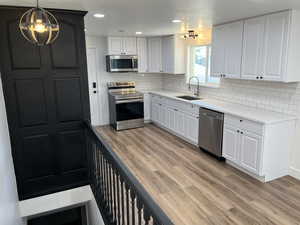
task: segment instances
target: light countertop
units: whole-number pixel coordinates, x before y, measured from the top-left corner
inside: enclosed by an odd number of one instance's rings
[[[253,121],[265,124],[269,124],[282,122],[292,120],[296,120],[298,117],[285,114],[256,108],[234,103],[227,102],[209,98],[204,98],[200,100],[196,100],[190,101],[182,99],[176,98],[176,96],[187,95],[191,95],[186,93],[168,91],[164,90],[143,90],[140,92],[146,93],[150,93],[174,99],[203,107],[228,114],[236,116]]]

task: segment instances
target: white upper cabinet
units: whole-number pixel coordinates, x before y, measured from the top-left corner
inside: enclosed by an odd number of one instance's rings
[[[214,27],[213,33],[212,50],[212,62],[211,66],[212,76],[217,77],[236,78],[240,78],[241,68],[242,49],[243,33],[243,21],[239,21],[237,22],[231,23]]]
[[[288,10],[275,13],[217,26],[213,27],[212,54],[212,61],[211,66],[212,76],[260,80],[265,80],[287,82],[295,82],[300,81],[300,66],[299,68],[300,48],[299,42],[300,36],[300,11],[296,10]]]
[[[153,38],[149,38],[148,41],[148,72],[159,73],[163,72],[162,69],[162,38],[160,37],[155,37]]]
[[[136,55],[137,53],[137,45],[136,38],[134,37],[108,37],[108,54],[111,55]]]
[[[137,55],[137,39],[134,37],[126,37],[124,38],[123,39],[123,50],[126,55]]]
[[[139,73],[143,73],[148,72],[148,56],[147,43],[147,39],[145,38],[137,38],[137,44],[138,66],[138,71]]]
[[[123,52],[123,38],[119,37],[108,37],[108,54],[111,55],[121,55]]]
[[[165,73],[174,73],[175,67],[174,56],[175,58],[174,45],[175,45],[174,40],[174,36],[169,36],[167,37],[163,37],[162,40],[162,71]]]
[[[174,74],[185,74],[186,72],[186,65],[185,44],[183,39],[176,35],[172,35],[170,36],[162,37],[162,69],[163,73]]]
[[[264,80],[283,80],[286,72],[287,54],[288,34],[289,18],[289,12],[283,12],[279,13],[273,14],[266,16],[265,34],[264,47],[262,75]]]
[[[265,17],[259,17],[251,19],[245,21],[244,26],[243,50],[242,63],[242,78],[251,79],[256,79],[262,75],[262,59],[264,40],[264,35]]]
[[[217,26],[213,28],[212,41],[211,63],[211,76],[216,77],[221,77],[222,73],[223,75],[225,71],[225,42],[226,30],[224,25],[220,26]]]
[[[240,21],[232,23],[226,25],[225,28],[225,61],[224,66],[225,71],[224,76],[227,78],[239,78],[241,73],[242,48],[243,40],[243,27],[244,23],[243,21]]]

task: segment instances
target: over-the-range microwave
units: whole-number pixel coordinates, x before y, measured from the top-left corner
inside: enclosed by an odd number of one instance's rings
[[[107,72],[137,72],[138,70],[138,59],[136,55],[107,55],[106,58],[106,62]]]

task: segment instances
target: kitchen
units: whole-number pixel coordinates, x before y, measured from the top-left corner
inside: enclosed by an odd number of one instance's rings
[[[188,190],[180,187],[185,182],[192,186],[196,185],[201,191],[201,182],[176,161],[183,161],[194,157],[201,161],[206,159],[209,164],[197,164],[196,168],[206,171],[206,175],[198,175],[205,179],[211,179],[206,176],[216,176],[220,182],[230,189],[220,190],[211,187],[219,196],[233,190],[247,190],[246,186],[250,186],[257,183],[253,180],[233,178],[231,172],[227,171],[227,164],[261,182],[290,182],[285,180],[287,174],[299,179],[297,156],[298,152],[294,144],[297,140],[299,105],[299,88],[295,57],[298,47],[295,41],[297,31],[298,12],[287,10],[222,24],[213,27],[211,44],[206,40],[201,46],[211,46],[211,63],[206,61],[207,69],[210,65],[211,75],[199,81],[199,77],[191,77],[191,50],[195,40],[185,39],[181,36],[140,37],[136,34],[137,58],[138,64],[136,73],[106,73],[107,64],[100,65],[105,82],[99,76],[102,88],[107,91],[107,82],[120,82],[121,86],[130,80],[129,86],[136,85],[136,91],[144,94],[144,118],[146,125],[133,123],[127,128],[142,127],[135,129],[116,131],[108,126],[101,126],[96,128],[118,155],[143,183],[152,196],[161,196],[154,199],[162,206],[168,204],[167,199],[186,203],[193,200]],[[190,212],[191,220],[187,219],[183,216],[186,212],[183,208],[174,207],[163,207],[176,223],[191,224],[202,220],[196,215]],[[103,56],[116,53],[125,54],[119,50],[110,51],[115,40],[126,42],[121,36],[99,38],[91,37],[93,43],[101,42],[104,54],[99,59],[105,61]],[[189,154],[194,154],[195,148],[199,156],[177,156],[178,152],[184,153],[186,148],[194,149]],[[250,211],[259,218],[259,223],[266,219],[248,205]],[[157,188],[147,181],[147,176],[157,183]],[[112,112],[107,108],[102,109],[101,114],[106,115]],[[107,101],[107,93],[103,93],[101,101]],[[146,167],[142,168],[136,164],[137,160]],[[171,184],[175,186],[175,190],[165,187]],[[194,203],[192,207],[201,207],[201,203]],[[225,175],[218,174],[219,170],[225,170]],[[103,122],[95,125],[106,125],[110,122]],[[179,197],[178,190],[182,191],[184,196]],[[262,185],[251,188],[259,188],[263,191]],[[253,218],[249,218],[253,223],[258,222]],[[207,195],[213,194],[202,189]],[[277,202],[273,198],[267,205],[271,202]],[[219,177],[225,176],[226,181]],[[228,179],[234,183],[228,184]],[[239,187],[240,182],[246,182]],[[243,211],[248,207],[242,206]],[[225,203],[229,199],[222,199]],[[262,202],[256,204],[261,207]],[[175,210],[179,215],[174,215]]]
[[[297,11],[288,11],[274,13],[215,26],[212,32],[211,62],[206,62],[212,72],[208,79],[214,79],[218,81],[204,83],[197,77],[191,77],[190,61],[194,60],[189,56],[195,40],[184,39],[179,35],[156,37],[111,37],[99,38],[91,37],[92,41],[87,36],[87,47],[91,41],[95,46],[97,40],[103,44],[100,60],[105,60],[104,55],[137,55],[136,74],[132,72],[124,73],[118,73],[109,69],[109,60],[106,56],[106,65],[100,65],[101,69],[109,72],[101,71],[99,82],[102,90],[98,96],[104,105],[99,113],[104,119],[93,124],[98,125],[110,124],[107,117],[110,113],[107,101],[107,83],[114,81],[127,81],[136,80],[136,89],[144,94],[144,122],[151,122],[220,158],[226,158],[228,163],[253,176],[263,181],[269,181],[290,174],[297,174],[297,167],[293,166],[296,151],[292,151],[296,132],[297,108],[297,72],[294,58],[297,47],[293,40],[286,43],[289,36],[287,32],[296,32]],[[267,52],[268,46],[264,47],[266,53],[260,54],[261,45],[275,41],[281,42]],[[214,114],[218,119],[210,126],[208,117],[202,116],[207,113]],[[253,36],[254,31],[261,35],[262,24],[266,24],[265,37]],[[265,66],[259,65],[263,60],[254,57],[262,57],[266,57]],[[267,67],[275,63],[281,63],[276,69]],[[281,22],[284,25],[280,29],[271,29]],[[244,48],[248,42],[256,44],[248,48]],[[271,37],[280,35],[283,38],[279,40]],[[209,40],[205,40],[203,46],[208,46]],[[213,136],[217,136],[214,141],[209,139]],[[260,42],[254,42],[253,38],[257,38]],[[252,32],[247,36],[248,28]],[[205,112],[199,114],[199,108]],[[133,127],[142,125],[137,125],[132,122]],[[219,54],[224,54],[222,59]],[[274,155],[271,149],[277,153]],[[281,164],[281,170],[277,168]]]

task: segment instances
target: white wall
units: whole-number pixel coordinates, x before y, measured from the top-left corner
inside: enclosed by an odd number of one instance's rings
[[[225,101],[241,104],[272,111],[295,115],[300,118],[300,83],[286,83],[262,81],[250,81],[234,79],[222,79],[219,88],[200,87],[200,94],[202,97],[213,98]],[[299,122],[296,134],[296,142],[294,148],[290,150],[291,164],[290,162],[291,175],[292,175],[300,179],[300,125]],[[166,75],[163,79],[163,88],[169,90],[175,90],[184,92],[188,92],[188,87],[186,83],[186,78],[183,76]]]
[[[4,100],[1,78],[0,81],[0,225],[20,225],[23,223],[20,218],[19,214],[18,203],[17,191],[16,186],[15,176],[12,158],[11,153],[11,148],[8,130],[8,127]]]
[[[107,73],[106,71],[105,58],[107,50],[107,41],[105,37],[86,36],[86,44],[87,48],[92,47],[96,47],[97,49],[99,60],[99,64],[97,65],[98,69],[98,87],[100,88],[99,92],[100,106],[101,106],[100,113],[100,121],[101,121],[99,125],[104,125],[109,124],[108,96],[107,95],[107,82],[126,81],[135,81],[137,89],[141,90],[158,89],[162,89],[162,75],[158,74],[148,74],[126,73]]]

